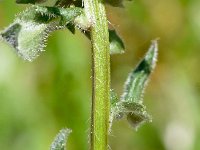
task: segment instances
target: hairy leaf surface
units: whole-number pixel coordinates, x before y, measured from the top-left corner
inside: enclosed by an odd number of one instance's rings
[[[127,119],[131,126],[132,126],[137,129],[140,125],[146,122],[150,122],[151,120],[151,116],[147,113],[146,108],[143,104],[143,96],[144,90],[146,86],[150,75],[155,67],[157,56],[157,52],[158,48],[157,45],[157,41],[152,41],[152,44],[145,56],[135,69],[130,73],[128,77],[124,86],[124,91],[119,102],[116,103],[116,105],[111,105],[114,107],[112,108],[111,109],[111,119],[115,119],[120,118],[123,116],[127,116]]]
[[[155,67],[156,62],[157,58],[157,49],[158,51],[157,45],[157,41],[153,41],[152,44],[144,58],[138,65],[129,75],[124,86],[124,90],[123,94],[121,98],[121,101],[125,101],[141,103],[144,90],[148,81],[149,76]]]
[[[60,131],[55,138],[52,144],[51,145],[50,150],[66,150],[66,142],[68,138],[69,134],[73,131],[70,129],[64,129],[60,130]]]
[[[36,6],[32,6],[23,12],[19,14],[13,23],[6,29],[0,33],[0,36],[15,49],[19,56],[21,56],[23,59],[31,61],[38,56],[39,56],[40,52],[44,51],[44,47],[46,46],[46,42],[48,37],[51,32],[59,29],[66,28],[68,23],[69,23],[74,20],[77,16],[81,14],[82,10],[81,8],[66,8],[48,7]]]

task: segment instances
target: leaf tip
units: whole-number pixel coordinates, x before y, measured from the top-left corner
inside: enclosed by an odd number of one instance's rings
[[[145,59],[149,65],[151,70],[151,71],[155,68],[157,60],[158,54],[158,39],[153,40],[151,41],[151,45],[145,57]]]
[[[56,136],[52,144],[51,145],[50,150],[65,150],[66,148],[66,141],[69,135],[72,131],[71,129],[65,128],[63,130],[62,128]]]

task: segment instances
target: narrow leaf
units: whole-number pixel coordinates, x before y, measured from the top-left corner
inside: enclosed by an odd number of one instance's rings
[[[157,46],[157,41],[152,41],[152,44],[144,58],[138,65],[129,75],[126,81],[124,91],[122,96],[121,99],[123,101],[135,102],[140,103],[142,102],[142,96],[145,88],[148,81],[149,76],[155,67],[156,64],[158,47]]]
[[[125,89],[120,101],[118,105],[122,108],[124,113],[127,114],[127,119],[130,124],[135,128],[137,129],[140,125],[146,122],[150,122],[152,120],[151,119],[150,115],[146,112],[146,108],[143,104],[142,106],[143,101],[143,97],[142,97],[150,75],[155,67],[156,62],[157,58],[157,53],[158,49],[157,42],[155,39],[153,42],[152,40],[152,44],[145,56],[143,60],[139,63],[135,70],[132,71],[129,75],[125,84]]]
[[[73,131],[69,129],[63,129],[61,130],[60,131],[55,138],[52,144],[51,145],[50,150],[66,150],[66,142],[70,133]]]
[[[48,37],[51,32],[57,30],[57,29],[66,28],[67,24],[74,20],[77,16],[81,14],[82,9],[78,8],[65,8],[67,9],[62,8],[50,7],[33,6],[18,15],[13,24],[12,24],[6,29],[0,33],[0,37],[2,38],[14,48],[20,57],[21,56],[23,59],[31,61],[37,57],[44,49]]]
[[[146,108],[143,104],[143,97],[142,97],[150,75],[155,67],[157,57],[157,53],[158,49],[157,42],[155,39],[153,42],[152,40],[152,44],[145,56],[135,69],[130,73],[127,79],[124,87],[124,91],[121,97],[120,101],[116,102],[115,100],[116,105],[112,104],[111,110],[110,121],[112,124],[113,119],[118,119],[122,117],[122,116],[126,116],[128,121],[132,127],[136,129],[142,124],[146,122],[151,122],[151,116],[147,113]]]

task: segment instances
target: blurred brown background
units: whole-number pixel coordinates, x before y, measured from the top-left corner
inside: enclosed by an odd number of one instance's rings
[[[110,22],[116,29],[123,39],[126,45],[126,53],[122,55],[111,55],[112,86],[120,96],[126,76],[143,56],[148,48],[152,39],[159,38],[159,56],[157,67],[152,76],[149,85],[146,90],[144,98],[144,102],[149,112],[153,117],[153,122],[142,126],[138,131],[134,131],[125,120],[114,123],[109,145],[114,150],[200,150],[200,119],[199,115],[200,111],[200,56],[199,52],[200,42],[200,0],[135,0],[132,2],[126,2],[124,9],[107,6],[108,17]],[[86,150],[88,147],[88,135],[90,119],[91,85],[91,61],[90,42],[77,30],[76,35],[72,35],[69,31],[55,31],[49,39],[46,51],[37,59],[31,63],[21,60],[6,43],[0,42],[0,150],[43,150],[48,149],[54,137],[61,128],[66,127],[71,128],[74,132],[69,136],[68,149],[73,150]],[[15,14],[23,10],[28,6],[16,5],[14,1],[0,0],[0,29],[2,30],[13,21]]]

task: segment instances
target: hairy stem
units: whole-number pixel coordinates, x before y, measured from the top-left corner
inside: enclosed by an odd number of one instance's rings
[[[91,133],[90,138],[91,150],[107,150],[108,140],[109,115],[110,113],[110,65],[109,42],[109,38],[107,20],[104,6],[101,0],[85,0],[84,3],[86,15],[91,25],[91,32],[92,52],[92,56],[93,64],[92,68],[93,72],[93,86],[92,101],[91,124]]]

